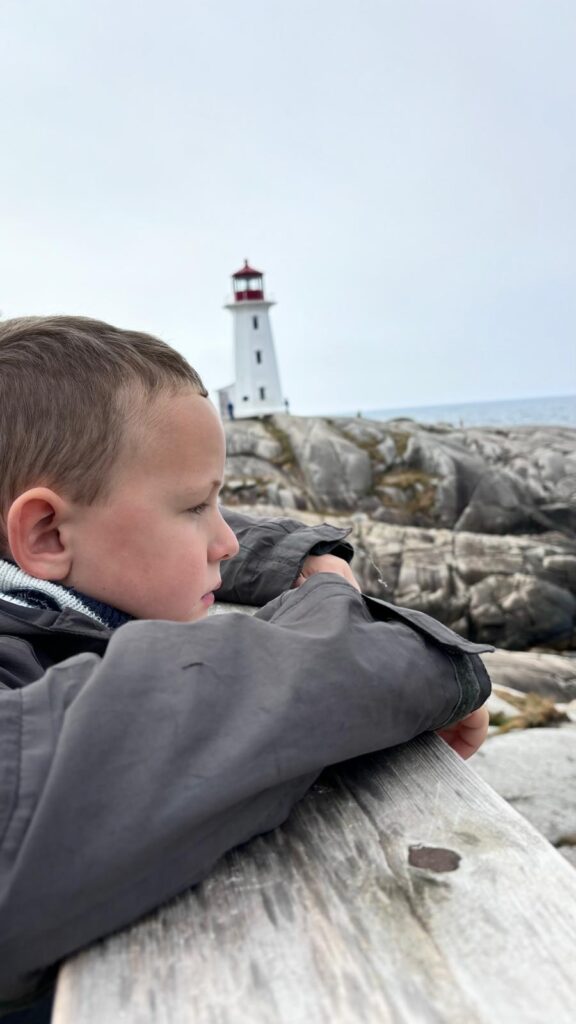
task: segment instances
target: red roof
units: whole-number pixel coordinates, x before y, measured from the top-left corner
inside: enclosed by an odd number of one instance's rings
[[[243,268],[231,275],[234,278],[246,278],[259,277],[263,276],[263,272],[250,267],[247,260],[245,260]]]

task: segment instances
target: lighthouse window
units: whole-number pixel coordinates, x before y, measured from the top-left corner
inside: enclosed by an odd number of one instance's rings
[[[260,400],[265,400],[265,389],[264,387],[260,387],[259,390],[259,394]]]
[[[257,315],[252,317],[253,329],[257,330],[259,325],[258,323],[258,319]]]
[[[256,350],[255,353],[256,360],[257,364],[261,364],[262,362],[262,354],[261,350]]]

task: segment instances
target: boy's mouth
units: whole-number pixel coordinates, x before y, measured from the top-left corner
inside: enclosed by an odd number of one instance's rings
[[[209,607],[213,604],[215,599],[214,595],[215,591],[219,589],[222,585],[222,581],[220,579],[215,585],[212,590],[208,592],[201,597],[201,602],[204,607]]]

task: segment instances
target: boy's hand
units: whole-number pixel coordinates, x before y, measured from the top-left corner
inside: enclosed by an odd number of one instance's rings
[[[300,586],[310,577],[318,573],[328,572],[337,574],[341,576],[360,592],[360,586],[348,564],[345,560],[337,556],[329,554],[324,555],[309,555],[306,559],[299,575],[292,585],[293,588]]]
[[[460,721],[453,724],[444,729],[437,730],[437,734],[464,759],[471,757],[478,749],[486,738],[489,722],[489,714],[486,706],[482,706],[471,713]]]

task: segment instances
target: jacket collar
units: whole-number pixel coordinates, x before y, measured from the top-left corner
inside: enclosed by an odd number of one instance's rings
[[[36,608],[30,608],[7,601],[0,594],[0,635],[5,634],[16,636],[29,636],[57,632],[64,632],[81,635],[108,638],[112,635],[113,629],[104,625],[92,618],[68,608],[59,610]]]
[[[62,586],[53,582],[36,578],[29,575],[10,559],[0,559],[0,599],[6,604],[10,604],[20,609],[62,612],[68,610],[87,618],[104,627],[114,629],[132,620],[131,616],[89,596],[82,594],[73,588]]]

